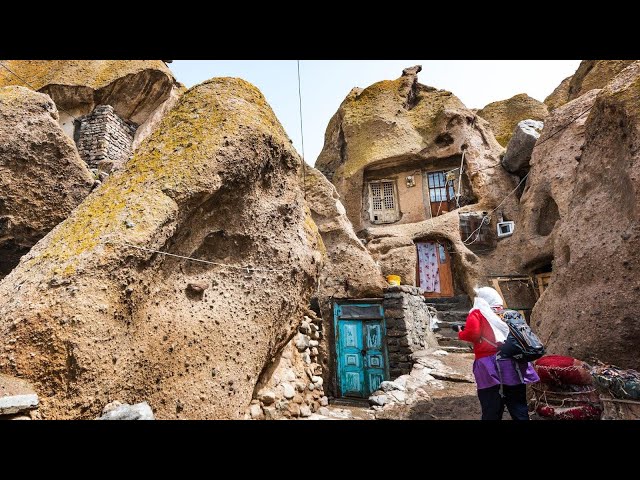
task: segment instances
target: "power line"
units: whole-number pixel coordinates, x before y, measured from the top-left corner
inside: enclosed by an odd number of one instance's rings
[[[303,129],[302,106],[301,84],[300,73],[300,60],[297,60],[298,89],[299,97],[299,106],[300,128],[301,134],[302,156],[303,177],[304,191],[304,197],[306,201],[306,167],[305,162],[304,139]]]
[[[161,251],[138,246],[123,242],[119,242],[107,239],[106,244],[115,244],[125,246],[143,251],[192,261],[202,263],[219,266],[240,270],[249,272],[252,271],[280,272],[284,272],[286,270],[278,269],[257,268],[246,266],[241,266],[219,263],[201,259],[169,253]]]
[[[7,67],[4,63],[0,62],[0,65],[16,77],[21,81],[27,86],[33,90],[37,92],[38,90],[17,74]],[[68,111],[60,106],[56,105],[58,109],[63,111],[73,118],[76,121],[80,122],[80,120],[73,115]]]
[[[572,123],[586,113],[592,109],[593,105],[591,105],[591,106],[584,110],[570,121],[568,123],[561,127],[542,141],[535,144],[534,148],[535,148],[542,144],[554,136],[558,133],[566,128]]]
[[[499,205],[486,215],[484,215],[479,227],[470,234],[463,242],[465,245],[469,245],[475,242],[479,237],[479,231],[484,224],[486,219],[494,212],[505,202],[507,198],[513,194],[527,178],[530,172],[530,170],[521,180],[515,188],[501,201]],[[579,118],[589,111],[590,111],[593,105],[592,105],[581,112],[567,123],[558,129],[543,140],[535,144],[534,149],[541,145],[545,142],[565,129]],[[465,243],[477,232],[478,234],[474,240],[469,243]]]
[[[527,178],[530,172],[528,172],[521,180],[515,188],[506,196],[503,199],[497,206],[486,215],[484,215],[479,227],[470,234],[463,242],[465,245],[469,245],[475,242],[479,236],[478,232],[477,238],[468,244],[466,242],[477,232],[481,229],[487,218],[492,214],[514,193]]]

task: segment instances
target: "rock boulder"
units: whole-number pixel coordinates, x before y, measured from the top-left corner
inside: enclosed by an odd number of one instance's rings
[[[39,240],[65,218],[90,192],[95,180],[84,162],[80,159],[73,142],[63,132],[57,122],[58,113],[55,105],[48,96],[23,87],[12,86],[0,88],[0,279],[17,265],[20,258]]]
[[[501,161],[502,165],[508,172],[519,175],[521,177],[525,175],[529,170],[529,163],[534,146],[539,137],[544,125],[542,121],[528,120],[524,120],[518,123],[509,142],[504,156]]]
[[[11,346],[0,353],[0,371],[30,379],[40,396],[44,418],[95,418],[114,395],[131,405],[147,400],[158,418],[243,418],[260,373],[295,333],[314,289],[322,259],[317,230],[306,210],[298,178],[300,159],[263,96],[254,86],[240,79],[218,77],[188,90],[128,163],[32,249],[21,264],[0,283],[0,344]],[[188,284],[210,285],[200,296],[188,295]]]

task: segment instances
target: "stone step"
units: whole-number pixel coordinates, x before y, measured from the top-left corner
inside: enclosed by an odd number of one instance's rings
[[[438,312],[437,316],[439,323],[444,324],[444,322],[449,323],[461,323],[459,322],[465,323],[468,315],[468,311],[447,311],[443,312]]]
[[[471,348],[468,347],[466,348],[454,346],[441,346],[441,349],[447,352],[452,353],[468,353],[472,352]]]
[[[471,352],[472,348],[471,343],[460,340],[457,338],[450,337],[448,336],[444,336],[439,333],[435,335],[438,343],[441,347],[448,346],[453,346],[463,348],[467,350]]]
[[[427,304],[431,305],[438,310],[463,309],[471,309],[471,304],[467,295],[458,295],[453,297],[437,298],[426,298],[425,300]]]

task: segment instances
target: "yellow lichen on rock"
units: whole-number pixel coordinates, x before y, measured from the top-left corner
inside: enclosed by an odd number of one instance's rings
[[[548,107],[543,103],[531,97],[526,94],[522,93],[505,100],[498,101],[490,103],[477,112],[478,115],[488,121],[492,129],[496,139],[503,147],[506,147],[518,122],[526,119],[539,120],[544,120],[548,113]]]
[[[162,60],[0,60],[12,72],[0,67],[0,86],[19,85],[38,90],[50,85],[85,86],[97,90],[122,77],[138,73],[144,70],[156,70],[172,77],[170,70]]]

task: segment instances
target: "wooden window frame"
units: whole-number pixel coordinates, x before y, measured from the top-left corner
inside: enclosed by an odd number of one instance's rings
[[[369,209],[368,207],[369,219],[372,224],[389,224],[394,223],[400,220],[399,197],[396,181],[391,179],[381,179],[377,180],[371,180],[367,182],[367,186]],[[390,184],[392,189],[392,196],[394,205],[392,209],[386,208],[374,211],[373,184],[380,184],[382,196],[380,197],[384,205],[384,198],[385,200],[384,189],[384,184]],[[388,220],[384,219],[380,220],[375,220],[373,216],[382,214],[389,215],[389,211],[393,211],[393,220]]]

